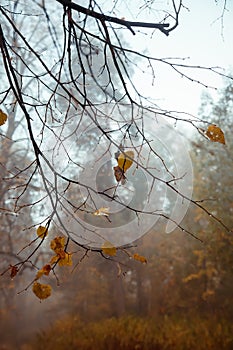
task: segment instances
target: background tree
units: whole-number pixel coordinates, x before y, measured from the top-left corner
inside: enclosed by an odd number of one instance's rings
[[[232,124],[232,83],[226,82],[216,103],[210,97],[206,96],[203,100],[200,110],[200,114],[206,117],[214,123],[218,123],[225,131],[227,147],[217,147],[214,143],[210,145],[201,145],[199,140],[195,143],[195,147],[197,163],[196,190],[196,197],[205,199],[206,206],[211,212],[221,216],[226,224],[232,227],[232,147],[233,147],[231,134]],[[185,281],[192,285],[197,283],[202,290],[201,296],[202,300],[207,301],[206,306],[216,313],[220,308],[222,312],[232,318],[232,310],[231,306],[232,302],[231,294],[232,262],[232,234],[224,231],[216,223],[210,222],[204,218],[201,211],[197,210],[193,214],[196,222],[203,237],[208,237],[208,242],[205,246],[196,248],[193,252],[196,260],[195,269],[186,277]]]

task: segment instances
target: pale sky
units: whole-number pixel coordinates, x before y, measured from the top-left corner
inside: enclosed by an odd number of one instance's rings
[[[215,67],[222,67],[226,69],[233,68],[233,0],[227,0],[227,7],[228,11],[225,12],[222,25],[221,19],[218,20],[222,13],[224,1],[206,0],[187,0],[183,3],[188,7],[190,11],[183,9],[179,25],[168,37],[157,31],[150,40],[149,38],[152,31],[149,29],[141,29],[146,35],[135,34],[134,38],[127,36],[135,50],[140,46],[147,49],[152,55],[158,58],[169,57],[190,58],[180,63],[192,64],[200,66]],[[180,77],[168,67],[160,64],[155,64],[155,71],[156,78],[154,86],[151,88],[150,79],[144,74],[137,74],[135,78],[145,96],[151,96],[163,108],[188,112],[197,115],[200,104],[200,98],[202,91],[206,91],[204,87]],[[194,78],[201,80],[204,84],[218,88],[222,88],[222,79],[217,76],[206,71],[198,72],[194,70],[189,70],[190,75]],[[148,12],[143,12],[144,18],[139,15],[138,20],[155,21],[155,15],[150,17]],[[215,96],[217,94],[211,89],[206,89]]]

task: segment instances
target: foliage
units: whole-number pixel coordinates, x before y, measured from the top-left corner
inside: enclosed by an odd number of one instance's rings
[[[99,350],[115,350],[113,349],[126,350],[136,349],[145,350],[160,350],[165,349],[170,350],[174,349],[179,350],[187,350],[195,348],[199,350],[216,350],[220,349],[227,350],[231,349],[233,342],[233,328],[231,323],[224,319],[206,318],[199,318],[191,315],[186,318],[176,317],[165,317],[159,320],[134,317],[113,318],[103,320],[97,323],[84,323],[77,317],[64,317],[38,336],[33,344],[32,349],[39,350],[46,348],[47,350],[54,349],[61,350],[65,348],[74,349],[90,350],[96,348]]]

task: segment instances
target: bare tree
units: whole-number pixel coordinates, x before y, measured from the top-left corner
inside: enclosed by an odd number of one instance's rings
[[[25,247],[32,249],[25,259],[13,266],[22,266],[32,261],[44,244],[48,231],[53,231],[56,239],[62,234],[66,239],[57,250],[57,242],[52,244],[56,256],[48,265],[53,271],[59,262],[71,256],[70,243],[75,243],[80,262],[91,251],[101,254],[104,258],[118,261],[117,251],[129,254],[126,249],[132,246],[134,241],[145,233],[161,218],[167,220],[167,232],[177,227],[198,239],[196,234],[185,229],[181,222],[189,205],[198,206],[227,230],[227,226],[204,207],[200,201],[192,199],[192,166],[188,151],[180,133],[175,130],[172,123],[183,122],[192,126],[205,137],[213,141],[221,132],[217,129],[207,129],[208,123],[188,114],[165,111],[140,93],[133,77],[139,61],[150,69],[152,80],[155,79],[154,69],[157,63],[167,66],[187,79],[206,86],[189,75],[188,70],[207,70],[214,74],[223,75],[220,71],[212,67],[189,66],[175,60],[152,57],[128,45],[124,37],[126,31],[137,37],[140,28],[148,31],[159,32],[165,38],[174,32],[178,25],[181,11],[185,9],[182,0],[167,2],[156,12],[157,22],[153,23],[127,20],[119,15],[122,6],[117,2],[105,4],[91,0],[86,8],[79,3],[67,0],[46,1],[31,0],[30,4],[19,1],[7,1],[1,6],[0,46],[3,69],[1,73],[5,86],[1,93],[2,101],[10,122],[13,110],[27,134],[27,155],[32,161],[8,172],[10,178],[24,177],[24,181],[20,185],[21,192],[14,199],[13,212],[18,214],[30,209],[34,223],[26,227],[30,232],[39,225],[38,237],[32,243],[30,239]],[[139,15],[145,8],[155,12],[156,2],[138,1]],[[21,201],[34,187],[33,200]]]

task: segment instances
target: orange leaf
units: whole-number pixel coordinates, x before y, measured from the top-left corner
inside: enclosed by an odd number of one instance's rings
[[[142,263],[147,263],[147,259],[143,256],[142,256],[137,253],[136,253],[133,255],[133,259],[138,261]]]
[[[65,251],[65,256],[58,261],[58,265],[61,266],[72,266],[72,255],[70,253],[66,253]]]
[[[42,239],[47,236],[48,232],[48,228],[47,228],[43,226],[39,226],[37,229],[37,231],[36,231],[38,236]]]
[[[52,289],[50,285],[46,284],[42,284],[38,282],[34,282],[32,289],[34,294],[40,299],[44,299],[48,298],[51,294]]]
[[[50,264],[46,264],[43,268],[38,271],[36,276],[36,280],[40,278],[40,277],[44,275],[48,276],[51,270],[51,266]]]
[[[218,127],[215,125],[209,125],[209,126],[206,132],[206,136],[213,142],[218,142],[224,144],[225,144],[225,139],[223,131]]]
[[[61,251],[62,250],[64,250],[65,244],[65,237],[61,237],[62,236],[58,237],[55,237],[50,243],[50,248],[53,250],[57,253]]]

